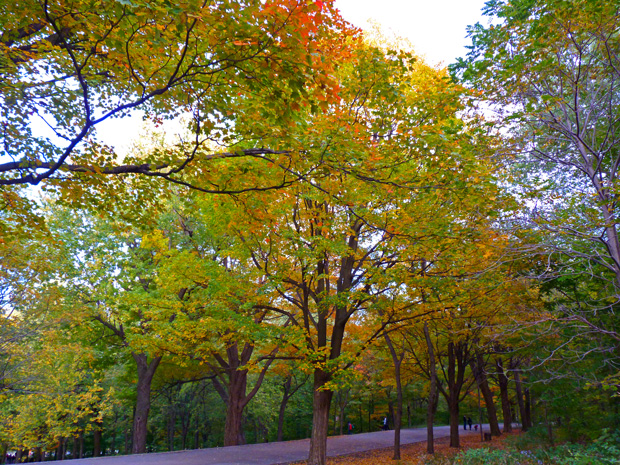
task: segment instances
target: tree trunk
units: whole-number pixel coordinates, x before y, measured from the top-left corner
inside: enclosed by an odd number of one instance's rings
[[[428,350],[429,360],[429,371],[430,383],[427,412],[427,453],[434,454],[434,418],[437,393],[437,387],[436,362],[435,358],[434,347],[431,340],[427,322],[424,323],[424,332]]]
[[[528,431],[528,424],[526,420],[527,416],[525,412],[525,404],[524,404],[522,388],[519,372],[515,369],[514,373],[515,387],[520,416],[521,417],[522,431]]]
[[[228,390],[228,398],[225,427],[224,442],[224,446],[232,446],[245,444],[245,440],[242,423],[243,412],[246,402],[247,370],[236,370],[230,373],[230,380]]]
[[[460,421],[459,408],[459,404],[458,395],[453,395],[451,392],[450,397],[448,404],[449,411],[450,433],[450,447],[456,448],[460,447],[459,431]]]
[[[494,402],[493,395],[489,387],[487,378],[484,367],[484,361],[481,353],[477,353],[475,362],[472,363],[477,383],[483,396],[485,402],[489,420],[490,431],[493,436],[501,436],[501,432],[499,426],[496,408]]]
[[[509,381],[505,373],[501,359],[497,359],[496,364],[498,375],[498,382],[499,386],[503,417],[503,430],[506,434],[512,432],[512,413],[508,391],[508,385]]]
[[[79,434],[79,458],[82,459],[84,455],[84,433],[82,429]]]
[[[405,355],[404,349],[400,355],[397,354],[388,333],[384,334],[384,338],[389,349],[394,367],[395,378],[397,394],[396,408],[394,412],[394,451],[393,460],[401,460],[400,441],[401,425],[403,408],[402,407],[403,398],[401,378],[401,365]]]
[[[332,391],[322,389],[325,384],[330,380],[330,376],[320,369],[316,369],[314,373],[313,396],[313,418],[309,457],[306,465],[325,465],[326,459],[326,444],[329,422],[329,418],[330,406],[333,394]]]
[[[182,430],[181,431],[182,435],[181,440],[182,438],[182,448],[184,451],[187,447],[187,439],[189,431],[190,421],[190,412],[186,411],[184,415],[181,418],[181,426]]]
[[[99,430],[99,425],[98,425],[94,428],[96,428],[93,433],[93,438],[94,442],[93,447],[93,457],[97,457],[101,456],[101,448],[102,432],[100,428]]]
[[[284,390],[281,402],[280,403],[278,419],[277,440],[279,442],[283,441],[283,430],[285,415],[286,406],[289,398],[288,395],[290,391],[291,387],[292,380],[292,376],[288,376],[283,386]]]
[[[524,423],[527,423],[527,427],[530,428],[533,426],[531,411],[531,396],[529,388],[524,388],[525,408],[525,412]]]
[[[459,412],[459,400],[460,388],[457,384],[457,363],[455,351],[455,344],[451,341],[448,345],[448,401],[450,428],[450,447],[456,448],[460,447],[459,436],[459,427],[460,423]]]
[[[125,455],[131,454],[131,432],[129,428],[126,428],[125,430],[124,447],[124,451]]]
[[[115,412],[114,423],[112,431],[111,442],[111,455],[115,455],[116,453],[116,448],[115,450],[116,444],[117,429],[118,419],[118,414],[119,413]]]
[[[170,451],[174,451],[174,441],[176,422],[176,410],[174,405],[170,405],[168,411],[167,431],[168,449]]]
[[[137,385],[137,396],[134,416],[133,429],[132,453],[137,454],[146,453],[147,425],[148,417],[150,409],[150,403],[151,385],[153,377],[162,357],[154,357],[148,363],[148,356],[143,353],[131,353],[137,365],[138,382]]]

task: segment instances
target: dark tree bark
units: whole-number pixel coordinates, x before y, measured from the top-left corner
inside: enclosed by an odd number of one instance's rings
[[[484,360],[482,354],[477,352],[474,360],[472,360],[471,364],[476,380],[478,386],[484,398],[488,415],[490,427],[490,431],[493,436],[501,436],[501,433],[497,417],[497,413],[494,402],[493,395],[489,387],[486,373]]]
[[[427,321],[424,324],[424,333],[428,350],[429,360],[429,372],[430,384],[427,411],[427,453],[434,454],[434,422],[435,408],[437,396],[437,381],[436,364],[434,347],[431,340]]]
[[[326,451],[326,440],[328,432],[329,420],[329,413],[333,391],[323,389],[326,383],[330,381],[331,377],[329,374],[321,370],[317,369],[314,373],[313,410],[313,419],[310,448],[308,464],[315,465],[322,465],[325,463]]]
[[[526,414],[526,410],[524,401],[523,396],[523,391],[519,371],[515,369],[514,373],[515,387],[516,394],[521,420],[522,427],[522,431],[526,431],[530,428],[527,420],[528,415]]]
[[[147,354],[131,352],[137,366],[138,381],[137,384],[137,396],[134,416],[133,427],[132,453],[137,454],[146,453],[147,424],[150,407],[151,385],[154,374],[162,358],[161,356],[153,357],[149,363]]]
[[[288,402],[289,398],[289,393],[291,389],[292,375],[289,375],[286,379],[283,385],[283,394],[279,409],[278,420],[277,438],[275,439],[279,442],[283,441],[283,431],[285,415],[286,406]]]
[[[283,441],[283,431],[286,407],[289,401],[294,395],[307,381],[308,377],[305,377],[302,382],[298,383],[293,388],[292,385],[293,376],[291,373],[286,379],[283,385],[283,395],[282,399],[280,403],[278,419],[277,440],[278,442]]]
[[[498,382],[500,390],[500,395],[502,407],[503,419],[503,430],[506,434],[512,432],[512,411],[509,398],[508,385],[509,381],[504,370],[502,360],[498,358],[496,361],[496,367],[498,375]]]
[[[272,362],[277,352],[277,348],[271,353],[262,369],[252,390],[246,394],[248,370],[246,366],[250,361],[255,348],[252,343],[246,342],[240,351],[239,344],[236,342],[229,345],[226,350],[226,359],[215,352],[214,357],[220,368],[211,365],[217,376],[212,378],[213,385],[227,406],[225,423],[224,446],[231,446],[245,444],[245,438],[243,430],[243,412],[246,406],[257,393]]]
[[[526,388],[523,389],[524,393],[525,403],[525,416],[524,423],[527,423],[527,427],[530,428],[533,426],[531,410],[531,396],[530,389],[526,387]]]
[[[180,419],[181,423],[181,432],[182,448],[184,451],[187,447],[187,437],[188,437],[191,420],[191,411],[188,405],[182,405],[181,408],[181,415]]]
[[[394,367],[397,396],[396,405],[393,418],[394,430],[394,451],[393,460],[401,460],[400,442],[401,424],[403,407],[402,409],[403,397],[401,375],[401,367],[405,354],[404,350],[398,355],[389,336],[386,332],[384,338],[389,349]]]
[[[131,454],[131,429],[127,428],[124,433],[124,453],[127,455]]]
[[[97,457],[101,456],[101,448],[102,436],[102,432],[98,425],[97,425],[93,433],[93,442],[94,440],[93,449],[93,457]]]
[[[175,406],[172,401],[168,408],[167,429],[168,451],[174,451],[174,440],[176,425],[176,410]]]
[[[461,394],[465,381],[465,374],[466,368],[469,363],[469,347],[467,343],[461,341],[457,343],[453,342],[448,343],[447,357],[448,361],[447,372],[444,366],[444,373],[447,384],[445,387],[438,383],[439,390],[447,401],[449,411],[450,425],[450,447],[458,448],[460,446],[459,435],[460,418],[459,407],[461,399]]]

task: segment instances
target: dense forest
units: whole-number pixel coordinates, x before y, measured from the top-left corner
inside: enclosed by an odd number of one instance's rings
[[[395,433],[394,458],[399,459],[399,428],[451,425],[450,446],[457,448],[463,416],[488,425],[494,437],[517,428],[555,443],[620,445],[620,255],[618,204],[620,160],[620,3],[616,0],[489,0],[485,8],[488,24],[470,26],[470,53],[446,69],[427,65],[406,41],[377,30],[362,31],[345,22],[331,0],[19,0],[0,0],[0,140],[0,464],[10,451],[22,462],[199,448],[311,438],[308,465],[325,465],[327,435],[380,430],[385,417]],[[137,117],[145,120],[145,129],[125,154],[98,137],[97,127],[107,119]],[[431,427],[427,452],[434,452]]]

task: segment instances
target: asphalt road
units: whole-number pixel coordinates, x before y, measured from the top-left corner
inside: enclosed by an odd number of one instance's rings
[[[71,460],[68,465],[198,465],[269,465],[280,464],[307,459],[310,439],[291,441],[267,443],[193,450],[107,457]],[[377,432],[329,437],[327,441],[327,451],[328,456],[346,455],[352,453],[385,448],[393,446],[394,431],[379,431]],[[401,430],[401,445],[426,441],[426,428]],[[449,436],[449,426],[444,426],[434,427],[434,437],[439,438]],[[459,435],[480,434],[479,431],[464,431],[460,428]]]

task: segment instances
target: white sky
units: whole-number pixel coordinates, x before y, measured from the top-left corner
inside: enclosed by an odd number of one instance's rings
[[[381,24],[384,28],[410,40],[416,53],[425,58],[429,64],[446,66],[465,54],[469,40],[465,38],[467,26],[482,21],[481,10],[486,0],[335,0],[335,4],[344,18],[358,27],[366,28],[369,18]],[[110,119],[97,126],[97,132],[100,139],[113,144],[121,154],[126,151],[132,139],[140,133],[142,125],[141,118]]]
[[[486,0],[335,0],[335,4],[345,19],[363,29],[369,18],[377,21],[384,27],[392,30],[398,35],[409,39],[418,55],[425,57],[428,63],[434,65],[442,64],[446,66],[456,60],[457,57],[464,56],[466,52],[465,46],[471,44],[466,37],[466,26],[484,21],[480,14]]]

